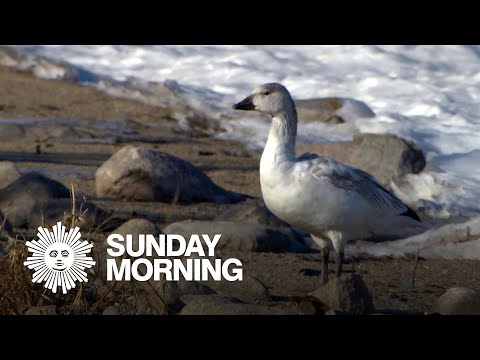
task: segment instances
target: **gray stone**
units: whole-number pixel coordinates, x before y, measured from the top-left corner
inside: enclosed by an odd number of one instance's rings
[[[163,230],[167,234],[180,234],[188,240],[192,234],[208,234],[212,239],[215,234],[222,235],[215,249],[220,250],[226,249],[247,252],[251,251],[262,252],[303,251],[309,251],[306,247],[298,241],[298,237],[292,230],[281,228],[277,228],[256,224],[241,223],[222,221],[181,221],[169,225]]]
[[[361,276],[357,274],[343,274],[339,277],[331,277],[329,282],[308,295],[314,296],[327,305],[332,309],[339,309],[353,315],[360,315],[369,314],[374,312],[374,307],[371,295]]]
[[[99,168],[96,173],[96,193],[98,197],[110,197],[121,200],[138,201],[158,201],[188,204],[198,202],[233,203],[246,199],[245,195],[228,191],[214,184],[212,180],[200,170],[191,164],[177,157],[155,150],[130,145],[123,148],[116,153]]]
[[[458,287],[454,287],[445,292],[437,301],[435,307],[435,311],[443,315],[480,315],[480,291],[467,288]]]
[[[57,315],[56,308],[56,306],[54,305],[45,305],[47,306],[43,306],[32,308],[30,309],[25,312],[25,315]]]
[[[115,306],[108,306],[102,313],[102,315],[118,315],[120,314],[118,310]]]
[[[418,173],[422,171],[426,164],[426,159],[422,151],[413,143],[399,137],[391,135],[373,134],[361,134],[354,136],[353,141],[336,142],[317,144],[298,144],[299,152],[314,152],[321,155],[330,157],[345,164],[359,168],[373,175],[383,186],[390,187],[390,182],[395,179],[409,173]]]
[[[209,281],[208,285],[219,294],[225,296],[234,297],[240,300],[248,303],[265,302],[271,301],[271,296],[266,286],[256,277],[247,274],[243,276],[243,281],[235,281],[231,282],[224,279],[220,281]]]
[[[266,206],[262,200],[253,199],[249,199],[232,208],[215,218],[216,221],[229,221],[245,223],[251,223],[271,226],[276,227],[290,227],[289,225],[274,215]]]
[[[138,218],[140,219],[133,219],[129,220],[113,231],[111,233],[118,234],[124,236],[131,233],[133,239],[138,241],[138,234],[151,234],[157,237],[161,232],[158,226],[147,220]]]
[[[112,234],[117,234],[121,235],[125,237],[128,233],[132,235],[132,243],[133,249],[139,249],[139,244],[138,240],[139,238],[138,234],[151,234],[158,238],[158,236],[161,232],[159,228],[156,225],[149,221],[144,219],[131,219],[121,225],[117,228],[111,231]],[[104,242],[99,244],[99,261],[103,262],[110,258],[107,254],[106,250],[108,246],[105,240]],[[105,271],[101,271],[106,275],[106,265],[104,266],[102,265]],[[122,258],[129,258],[129,255],[125,254]],[[121,260],[117,257],[115,257],[116,260]]]
[[[316,99],[298,100],[296,101],[296,105],[299,121],[306,122],[322,122],[332,124],[340,124],[351,119],[348,117],[363,118],[375,117],[374,112],[364,103],[360,101],[348,98],[314,98]]]
[[[180,278],[180,281],[156,282],[151,282],[152,287],[145,283],[136,283],[136,291],[140,296],[130,298],[126,300],[132,305],[135,310],[134,314],[141,314],[145,315],[154,314],[175,314],[180,312],[188,300],[193,297],[200,296],[214,295],[216,293],[207,286],[195,281],[190,281]]]
[[[341,310],[337,309],[330,309],[323,315],[334,316],[343,315],[347,315],[349,314]]]
[[[149,221],[144,219],[132,219],[125,222],[115,229],[111,231],[111,234],[118,234],[125,237],[128,233],[132,235],[132,243],[133,249],[139,249],[138,236],[140,234],[152,234],[157,238],[161,231],[156,225]],[[119,265],[122,259],[131,257],[127,254],[125,254],[121,257],[110,257],[106,251],[109,247],[106,241],[106,237],[95,243],[97,244],[93,249],[94,254],[98,267],[100,276],[103,281],[106,282],[107,272],[107,259],[115,259]],[[154,258],[157,256],[152,256],[149,260]]]
[[[296,312],[301,315],[324,315],[329,309],[327,305],[320,301],[316,298],[312,296],[293,296],[288,299],[288,305]]]
[[[0,164],[0,189],[1,189],[7,186],[20,177],[20,175],[21,175],[16,166],[13,162],[7,161],[1,161]],[[1,128],[0,131],[1,133]]]
[[[189,301],[179,314],[182,315],[297,315],[293,310],[278,307],[253,304],[248,304],[230,301],[217,295],[211,296],[197,296]]]
[[[9,221],[4,216],[2,212],[0,210],[0,239],[13,236],[13,229]]]
[[[70,198],[70,192],[64,185],[54,180],[48,178],[38,173],[32,172],[22,176],[6,187],[0,190],[0,209],[8,219],[12,226],[17,227],[22,227],[27,225],[30,216],[35,206],[40,202],[53,199]]]
[[[196,281],[187,281],[181,276],[178,281],[168,281],[165,286],[157,286],[158,291],[166,303],[171,306],[177,307],[179,300],[183,301],[183,296],[198,295],[208,295],[215,294],[215,291],[213,289],[206,285]]]
[[[71,199],[55,199],[51,200],[39,201],[35,203],[29,216],[29,228],[36,228],[43,225],[51,226],[55,224],[59,221],[62,221],[72,213],[72,203]],[[87,230],[100,228],[104,229],[112,216],[91,202],[78,199],[75,203],[75,212],[78,220],[77,224],[82,230],[87,229]]]

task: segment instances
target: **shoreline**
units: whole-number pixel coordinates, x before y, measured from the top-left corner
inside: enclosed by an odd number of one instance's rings
[[[35,169],[69,187],[70,182],[91,201],[103,208],[121,213],[125,219],[144,218],[163,228],[171,223],[189,219],[212,220],[229,210],[237,208],[236,204],[199,203],[190,205],[183,205],[154,202],[115,201],[95,198],[95,174],[97,167],[118,150],[129,144],[140,145],[160,150],[189,161],[203,171],[218,185],[228,190],[243,193],[257,198],[261,196],[258,169],[261,152],[249,149],[241,143],[215,139],[203,133],[181,129],[171,115],[171,109],[110,96],[94,88],[60,80],[37,79],[34,75],[0,66],[0,127],[3,119],[17,119],[34,118],[40,122],[55,119],[62,119],[62,126],[19,126],[14,124],[0,129],[0,161],[13,159],[21,174]],[[470,260],[419,260],[415,284],[411,286],[415,259],[382,259],[373,260],[352,261],[345,266],[348,272],[356,271],[361,274],[374,297],[375,305],[379,308],[431,311],[436,299],[451,286],[480,287],[480,261]],[[315,254],[277,253],[237,253],[233,251],[221,251],[227,257],[237,257],[243,260],[243,271],[262,280],[272,295],[277,297],[303,296],[318,287],[320,264]],[[117,137],[109,143],[99,143],[109,131],[108,125],[103,129],[96,129],[94,125],[107,121],[118,121],[124,128],[123,138]],[[128,134],[141,137],[154,136],[165,141],[130,141]],[[87,137],[91,142],[80,142]]]

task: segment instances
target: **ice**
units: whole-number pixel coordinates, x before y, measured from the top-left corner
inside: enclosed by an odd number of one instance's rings
[[[21,45],[14,48],[30,56],[28,66],[39,56],[67,63],[77,69],[77,80],[94,83],[105,91],[110,89],[99,79],[105,77],[134,84],[163,83],[191,106],[201,110],[212,118],[221,119],[227,132],[217,135],[222,138],[243,141],[252,147],[263,148],[268,132],[268,119],[249,116],[231,110],[231,105],[249,95],[252,89],[264,82],[280,82],[288,87],[295,99],[302,99],[332,96],[356,99],[368,105],[377,116],[371,117],[351,103],[342,110],[342,116],[348,122],[340,125],[313,123],[299,125],[300,141],[321,142],[351,139],[354,134],[370,132],[394,134],[413,141],[426,153],[429,167],[421,174],[409,175],[393,186],[397,194],[414,206],[433,203],[438,216],[446,217],[480,212],[480,80],[480,45],[454,45],[356,46],[352,45],[330,46],[275,46],[248,45],[240,46],[200,45],[136,46],[118,45]],[[41,65],[37,68],[38,76],[58,78],[64,76],[61,68]],[[132,97],[138,97],[138,93],[130,92]]]

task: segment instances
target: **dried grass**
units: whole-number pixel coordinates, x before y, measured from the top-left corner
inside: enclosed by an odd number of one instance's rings
[[[35,314],[46,313],[46,307],[50,309],[49,313],[54,313],[60,315],[79,315],[100,314],[109,306],[114,305],[120,314],[131,315],[148,313],[153,314],[172,314],[159,291],[163,294],[167,291],[165,281],[155,284],[149,282],[144,286],[140,286],[134,282],[117,283],[116,281],[107,283],[102,280],[98,260],[96,266],[86,270],[89,277],[88,283],[77,283],[76,287],[66,294],[55,294],[41,284],[32,283],[32,271],[22,264],[29,255],[25,242],[25,236],[22,234],[14,239],[10,237],[5,247],[6,255],[0,258],[0,314],[15,315],[25,314],[26,312]],[[82,231],[82,239],[94,243],[97,256],[103,251],[105,253],[104,246],[105,232],[111,220],[115,218],[115,214],[103,219],[95,226],[88,224],[85,216],[86,212],[80,207],[80,212],[76,211],[75,189],[72,183],[71,190],[72,211],[64,214],[63,225],[74,227],[80,222],[89,225],[86,231]],[[42,227],[49,227],[54,224],[45,224],[42,217]],[[139,300],[143,303],[143,308],[137,307]],[[4,222],[0,227],[0,234],[5,224]]]

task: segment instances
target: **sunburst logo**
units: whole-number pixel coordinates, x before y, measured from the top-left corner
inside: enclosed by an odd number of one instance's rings
[[[45,282],[44,287],[52,290],[53,294],[57,292],[57,287],[61,287],[64,294],[76,286],[75,281],[88,282],[87,275],[84,270],[95,265],[95,261],[90,257],[86,255],[91,252],[93,244],[80,240],[81,236],[79,227],[75,227],[67,232],[65,227],[59,222],[52,228],[54,232],[50,232],[47,228],[39,227],[37,235],[40,240],[26,241],[27,250],[33,254],[27,258],[24,265],[33,270],[32,282],[37,283]]]

